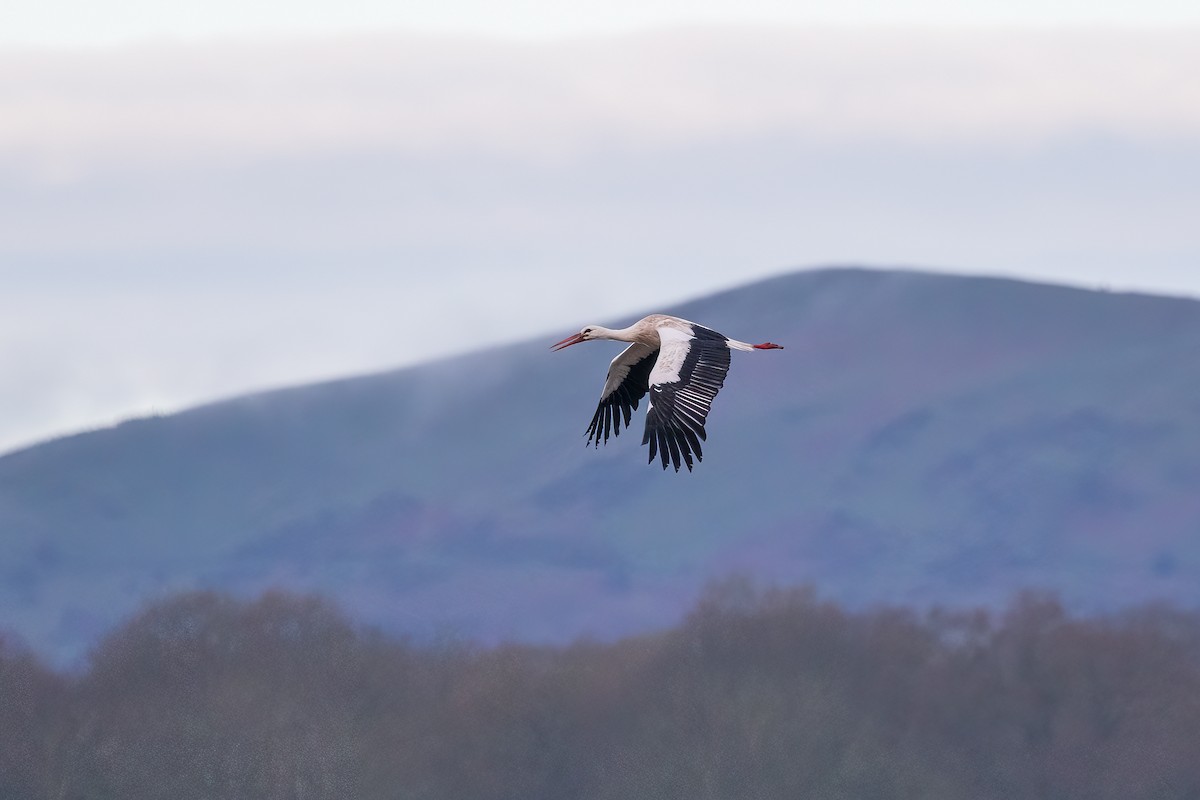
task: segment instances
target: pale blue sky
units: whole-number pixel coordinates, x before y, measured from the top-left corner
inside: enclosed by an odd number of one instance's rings
[[[794,268],[838,264],[926,268],[1200,296],[1200,25],[1200,3],[851,3],[688,3],[553,3],[450,3],[16,2],[0,9],[0,376],[0,451],[51,436],[249,391],[392,367],[529,336],[558,340],[568,332]],[[846,28],[808,28],[809,20]]]

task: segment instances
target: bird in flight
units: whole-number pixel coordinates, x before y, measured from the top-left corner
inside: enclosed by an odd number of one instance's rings
[[[711,329],[674,316],[655,314],[644,318],[625,329],[611,329],[592,324],[552,346],[553,351],[586,341],[605,339],[632,343],[611,362],[598,407],[586,432],[589,444],[597,445],[620,432],[622,421],[627,429],[641,398],[650,393],[643,444],[649,444],[649,464],[659,455],[664,470],[671,464],[677,473],[682,463],[691,472],[694,460],[702,460],[701,441],[706,440],[705,423],[711,404],[728,374],[731,348],[745,351],[783,349],[774,343],[751,344],[731,339]]]

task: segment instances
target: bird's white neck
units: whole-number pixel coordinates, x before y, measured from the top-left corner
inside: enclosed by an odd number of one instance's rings
[[[592,326],[592,337],[595,338],[631,342],[639,341],[638,332],[638,326],[634,325],[626,328],[618,329],[612,329],[601,326]]]

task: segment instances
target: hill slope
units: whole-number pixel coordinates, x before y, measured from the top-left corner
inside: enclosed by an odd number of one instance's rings
[[[327,591],[363,618],[404,630],[545,639],[614,634],[672,622],[707,578],[736,569],[788,582],[809,580],[844,602],[994,602],[1025,586],[1055,588],[1078,607],[1108,607],[1160,597],[1192,605],[1200,599],[1200,303],[1190,300],[1095,292],[1001,280],[855,270],[795,273],[668,309],[742,339],[779,341],[786,351],[735,355],[729,381],[713,407],[704,462],[690,476],[647,467],[639,417],[632,432],[596,452],[581,438],[617,344],[588,344],[555,355],[546,348],[563,334],[411,369],[252,396],[45,443],[0,459],[0,625],[18,630],[40,649],[67,657],[146,597],[194,585],[249,590],[276,584]]]

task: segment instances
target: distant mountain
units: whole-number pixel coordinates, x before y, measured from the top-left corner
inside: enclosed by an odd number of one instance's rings
[[[639,416],[632,431],[596,451],[581,436],[593,412],[608,363],[621,345],[595,342],[553,354],[547,346],[570,331],[421,367],[250,396],[45,443],[0,457],[0,626],[16,630],[42,651],[66,660],[143,600],[185,587],[210,586],[246,592],[277,585],[328,592],[361,619],[416,634],[561,640],[580,635],[609,636],[672,623],[707,579],[736,570],[783,583],[810,582],[842,603],[992,604],[1027,586],[1054,589],[1076,608],[1110,608],[1157,598],[1189,605],[1200,603],[1200,301],[1088,291],[1007,280],[841,269],[795,273],[666,309],[741,339],[780,341],[785,351],[733,354],[732,374],[712,410],[704,460],[691,475],[647,466]]]

